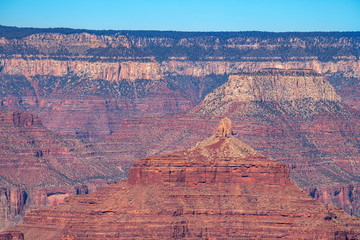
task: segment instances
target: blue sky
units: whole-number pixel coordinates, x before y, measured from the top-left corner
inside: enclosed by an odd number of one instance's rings
[[[360,31],[360,0],[60,0],[0,0],[0,25],[23,27],[63,27],[89,29],[114,30],[162,30],[195,31],[272,31],[278,32],[291,31]]]

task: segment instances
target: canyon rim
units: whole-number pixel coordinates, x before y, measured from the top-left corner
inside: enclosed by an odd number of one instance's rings
[[[88,194],[104,186],[124,180],[131,172],[128,182],[159,181],[158,176],[144,170],[148,180],[135,177],[135,171],[143,171],[136,165],[130,169],[135,160],[157,154],[168,154],[191,147],[214,133],[220,119],[227,117],[232,119],[233,138],[238,138],[255,149],[258,154],[266,157],[277,166],[288,166],[290,179],[307,194],[322,201],[343,208],[348,214],[360,216],[360,120],[360,59],[360,32],[277,33],[261,32],[198,33],[192,32],[128,31],[99,31],[64,29],[27,29],[0,26],[0,126],[1,130],[0,217],[3,229],[19,222],[29,209],[58,204],[64,201],[89,201],[90,197],[68,197],[72,195]],[[181,223],[172,234],[190,236],[189,226]],[[99,197],[102,193],[120,188],[119,184],[88,196]],[[36,222],[35,215],[30,214],[25,223]],[[47,210],[35,210],[41,217]],[[205,231],[196,229],[191,237]],[[77,234],[67,230],[70,237]]]

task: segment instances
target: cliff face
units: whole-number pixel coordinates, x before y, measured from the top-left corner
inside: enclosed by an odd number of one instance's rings
[[[95,62],[75,59],[69,60],[41,59],[32,58],[27,59],[21,58],[2,58],[0,61],[3,74],[16,75],[23,75],[27,77],[33,77],[38,75],[62,77],[71,74],[92,79],[100,79],[110,81],[128,80],[133,81],[137,79],[143,79],[158,80],[166,78],[167,75],[181,75],[197,77],[202,77],[213,74],[218,75],[229,74],[233,74],[244,71],[249,72],[254,72],[266,68],[301,69],[312,69],[319,74],[345,72],[349,76],[360,77],[360,61],[356,60],[342,60],[334,62],[322,62],[317,60],[299,61],[281,61],[274,58],[269,58],[264,61],[251,60],[243,61],[226,61],[222,60],[200,61],[172,60],[160,62],[153,60],[149,61],[133,60],[121,60],[114,62],[99,59]]]
[[[343,103],[355,108],[359,107],[358,88],[360,75],[359,46],[359,33],[297,33],[291,34],[257,33],[186,33],[152,32],[98,32],[70,30],[11,29],[0,26],[0,110],[27,110],[36,114],[16,113],[21,117],[17,126],[11,114],[2,115],[4,119],[1,135],[3,154],[0,159],[3,164],[0,183],[3,188],[1,197],[2,213],[9,216],[14,213],[22,215],[28,206],[39,206],[58,203],[69,194],[87,193],[104,184],[111,178],[122,179],[125,170],[136,159],[163,152],[169,152],[191,146],[205,137],[210,135],[219,117],[223,115],[233,116],[235,134],[242,134],[242,140],[255,146],[265,155],[281,161],[290,167],[292,180],[323,201],[340,205],[350,213],[359,214],[357,182],[359,170],[357,165],[359,122],[358,112],[346,107]],[[228,99],[226,104],[219,98],[219,103],[208,97],[201,103],[205,96],[227,81],[232,73],[229,83],[239,90],[246,90],[248,99],[244,102],[227,95],[232,87],[227,87],[221,98]],[[254,73],[263,68],[282,68],[262,81],[260,74],[238,75],[242,72]],[[314,73],[285,75],[287,69],[313,69]],[[60,135],[68,134],[100,143],[86,144],[71,136],[58,136],[45,129],[42,125]],[[226,112],[211,110],[212,106],[220,103],[226,105]],[[190,114],[171,115],[188,111],[200,103]],[[338,102],[338,94],[342,97],[342,103]],[[336,94],[326,79],[335,87]],[[106,180],[89,181],[94,178]],[[15,200],[9,200],[12,193]]]
[[[206,96],[203,102],[197,106],[187,114],[157,118],[134,118],[123,121],[123,128],[109,136],[100,144],[109,152],[115,151],[126,152],[125,156],[130,161],[139,157],[173,151],[191,146],[204,137],[208,137],[213,130],[217,121],[220,117],[227,116],[232,117],[234,134],[239,137],[248,144],[257,145],[256,149],[263,154],[286,164],[290,169],[290,177],[296,184],[310,193],[325,202],[342,207],[352,214],[359,215],[358,198],[358,177],[360,173],[357,158],[360,151],[358,143],[360,128],[359,124],[360,116],[359,112],[341,103],[332,86],[327,82],[325,78],[310,71],[287,71],[270,69],[255,73],[230,76],[229,81]]]
[[[25,214],[27,200],[28,196],[25,190],[16,188],[8,188],[2,187],[0,190],[0,220],[1,222],[0,227],[1,231],[4,227],[10,226],[21,221],[21,216]]]
[[[201,142],[191,149],[137,160],[129,172],[129,180],[102,189],[92,194],[68,198],[64,204],[51,208],[35,210],[25,216],[23,224],[11,229],[24,233],[25,238],[40,239],[102,239],[106,238],[133,239],[155,238],[160,239],[178,238],[192,239],[215,238],[229,239],[240,238],[252,239],[256,238],[319,239],[360,238],[360,221],[348,215],[339,209],[320,203],[301,191],[290,181],[287,168],[282,164],[264,157],[253,149],[231,135],[231,123],[226,119],[216,134]]]
[[[156,62],[128,61],[113,62],[99,61],[94,62],[75,60],[34,59],[12,58],[0,60],[2,64],[0,76],[2,85],[1,104],[2,109],[28,110],[38,114],[46,127],[60,134],[70,134],[91,140],[101,139],[119,129],[121,120],[128,117],[141,116],[157,116],[188,111],[202,100],[205,95],[226,81],[228,74],[237,73],[242,71],[255,72],[260,69],[278,67],[285,69],[296,68],[313,69],[319,73],[325,73],[331,76],[340,72],[346,74],[345,80],[353,76],[360,76],[360,62],[355,60],[333,62],[307,61],[291,61],[287,62],[265,61],[232,62],[222,61],[203,61],[199,62],[177,61]],[[356,98],[344,93],[346,97],[346,103],[356,105]],[[338,91],[343,93],[346,89],[340,86]],[[97,112],[96,117],[91,113]],[[262,93],[258,93],[259,100]],[[86,116],[81,118],[77,116]]]
[[[278,102],[280,103],[302,101],[306,99],[310,99],[315,102],[326,101],[336,102],[340,101],[340,97],[336,94],[334,89],[324,77],[311,70],[292,70],[270,69],[265,69],[254,73],[234,75],[230,76],[228,82],[216,89],[211,93],[207,95],[202,103],[191,111],[202,114],[210,114],[219,115],[233,112],[232,107],[234,103],[249,102]]]
[[[358,33],[278,33],[178,33],[174,32],[108,31],[101,32],[81,30],[61,29],[20,29],[0,26],[0,76],[1,80],[0,109],[27,110],[38,114],[46,127],[60,134],[71,134],[90,140],[98,140],[107,136],[119,129],[121,120],[128,117],[141,116],[160,116],[188,111],[202,101],[204,96],[226,81],[228,75],[244,72],[254,72],[266,68],[299,69],[311,69],[321,74],[326,74],[330,77],[340,73],[345,80],[337,90],[341,93],[348,90],[343,89],[348,79],[360,77],[360,62],[356,50],[360,48]],[[346,97],[346,104],[357,106],[357,95],[346,92],[342,96]]]
[[[56,205],[64,200],[64,196],[87,193],[116,180],[121,180],[126,174],[120,166],[122,160],[104,157],[101,149],[93,145],[83,143],[79,139],[69,136],[64,137],[54,134],[42,126],[38,116],[25,112],[0,111],[0,147],[1,151],[0,160],[1,167],[0,172],[1,185],[0,198],[0,229],[5,227],[21,220],[27,209],[50,205]]]
[[[221,33],[211,32],[207,33],[185,32],[135,31],[97,31],[66,29],[37,29],[15,28],[0,26],[0,52],[8,54],[21,54],[25,53],[46,55],[69,56],[110,57],[153,57],[167,59],[174,57],[197,58],[224,57],[229,59],[242,57],[264,57],[275,56],[279,58],[302,57],[313,57],[323,59],[336,59],[340,57],[356,57],[356,50],[360,48],[359,32],[327,33],[280,33],[258,32],[233,32]]]

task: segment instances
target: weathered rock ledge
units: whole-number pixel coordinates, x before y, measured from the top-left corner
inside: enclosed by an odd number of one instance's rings
[[[292,239],[356,239],[360,237],[360,220],[348,215],[338,208],[330,207],[312,198],[300,190],[289,180],[288,171],[284,165],[265,158],[233,136],[215,135],[201,142],[192,149],[138,160],[130,171],[129,180],[102,189],[89,195],[69,197],[64,204],[51,208],[35,210],[25,216],[24,223],[13,229],[24,233],[25,238],[36,239],[107,239],[111,238],[126,239],[142,239],[146,238],[161,239],[177,238],[192,239],[214,238],[229,239],[237,239],[241,238],[252,239],[264,238],[269,239],[279,238]],[[226,132],[230,131],[229,122],[225,120]],[[219,128],[224,130],[224,125]]]

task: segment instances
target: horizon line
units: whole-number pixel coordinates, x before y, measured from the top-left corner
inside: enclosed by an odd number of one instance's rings
[[[345,31],[339,30],[325,31],[327,30],[305,31],[279,31],[257,30],[213,30],[209,31],[201,30],[167,30],[145,29],[99,29],[83,28],[61,27],[41,27],[25,26],[27,27],[21,26],[16,26],[4,25],[0,24],[0,27],[5,28],[27,29],[40,30],[68,30],[83,31],[114,32],[152,32],[168,32],[191,33],[360,33],[360,30],[355,30],[351,31],[347,30]]]

